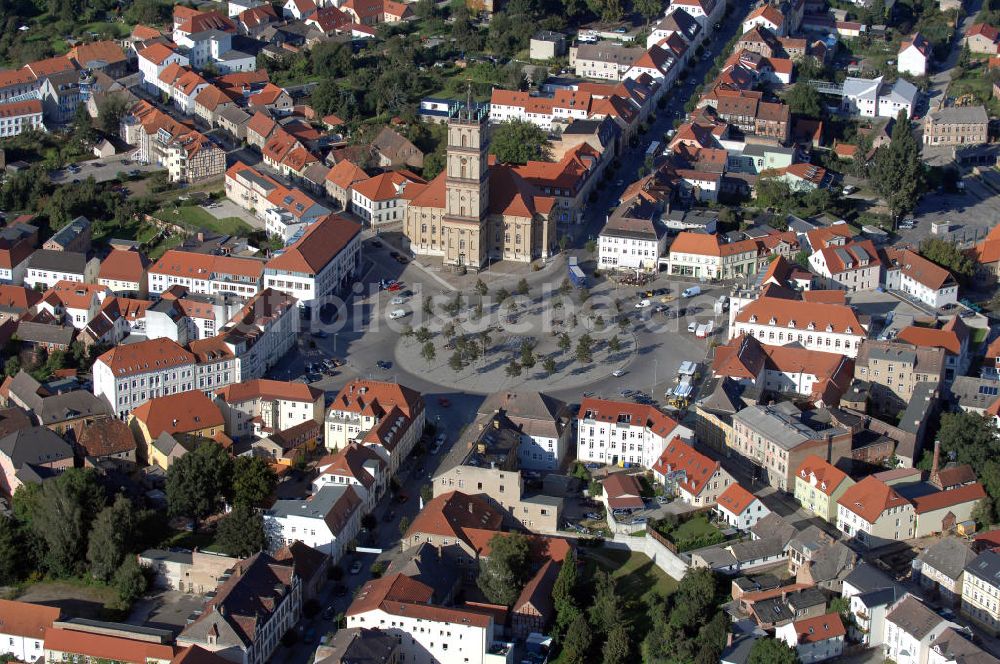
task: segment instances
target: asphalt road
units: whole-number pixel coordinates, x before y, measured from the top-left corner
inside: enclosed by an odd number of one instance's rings
[[[65,169],[60,169],[50,172],[50,178],[53,183],[62,184],[78,181],[82,181],[89,177],[93,177],[95,181],[102,182],[115,179],[120,172],[127,173],[133,170],[137,170],[143,173],[150,173],[164,169],[155,164],[144,165],[133,161],[130,152],[109,157],[80,162],[76,164],[81,170],[77,173],[73,173]],[[128,165],[122,162],[128,160]]]

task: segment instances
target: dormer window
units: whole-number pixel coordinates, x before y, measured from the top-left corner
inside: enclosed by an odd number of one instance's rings
[[[750,323],[756,323],[758,319],[757,320],[757,316],[755,314],[750,316]]]
[[[826,327],[826,332],[833,332],[833,328],[832,324],[828,324]]]
[[[772,316],[769,321],[769,325],[773,325],[772,326],[777,324],[777,320],[776,317]]]
[[[815,330],[815,325],[813,322],[809,322],[807,326],[807,330],[811,331]]]
[[[788,324],[788,327],[794,329],[795,329],[796,325],[796,321],[793,319],[791,319]]]

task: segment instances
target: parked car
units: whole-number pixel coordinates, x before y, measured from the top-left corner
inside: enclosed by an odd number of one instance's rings
[[[380,360],[376,362],[377,369],[386,370],[391,369],[392,363],[387,361]]]
[[[614,371],[613,370],[612,375],[615,377],[620,377],[622,376],[627,372],[623,369],[618,369]]]
[[[637,302],[634,306],[638,309],[649,307],[651,305],[651,301],[645,298]]]
[[[370,245],[374,248],[382,248],[383,245],[382,242],[376,239],[372,239],[374,240],[371,240]]]
[[[391,304],[396,305],[401,305],[405,303],[407,299],[408,298],[406,298],[402,296],[396,296],[391,300]]]

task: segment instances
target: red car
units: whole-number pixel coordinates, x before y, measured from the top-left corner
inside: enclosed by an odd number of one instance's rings
[[[446,408],[450,407],[450,400],[444,397],[439,397],[438,402],[440,406]]]
[[[393,282],[395,283],[390,284],[387,289],[388,291],[393,292],[400,291],[402,288],[402,284],[398,282]]]

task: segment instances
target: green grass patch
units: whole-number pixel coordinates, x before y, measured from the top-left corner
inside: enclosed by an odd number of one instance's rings
[[[215,531],[203,528],[197,532],[185,531],[187,530],[176,531],[169,535],[161,542],[160,547],[164,549],[172,547],[188,549],[195,549],[215,553],[224,553],[215,543]]]
[[[185,226],[194,230],[207,230],[225,234],[246,236],[253,232],[253,228],[240,218],[236,217],[229,217],[218,219],[212,215],[199,205],[183,205],[175,207],[171,205],[160,208],[153,216],[164,221]]]
[[[597,569],[603,569],[615,579],[618,595],[622,599],[627,620],[633,625],[636,634],[645,634],[651,627],[647,611],[648,607],[657,595],[665,597],[676,591],[678,583],[657,567],[646,555],[623,550],[601,548],[586,551],[586,579],[590,580]],[[587,596],[589,582],[584,590],[583,596]]]
[[[707,513],[698,513],[693,515],[678,517],[672,514],[649,525],[675,545],[679,551],[687,551],[721,543],[725,538],[721,531],[710,523]]]

